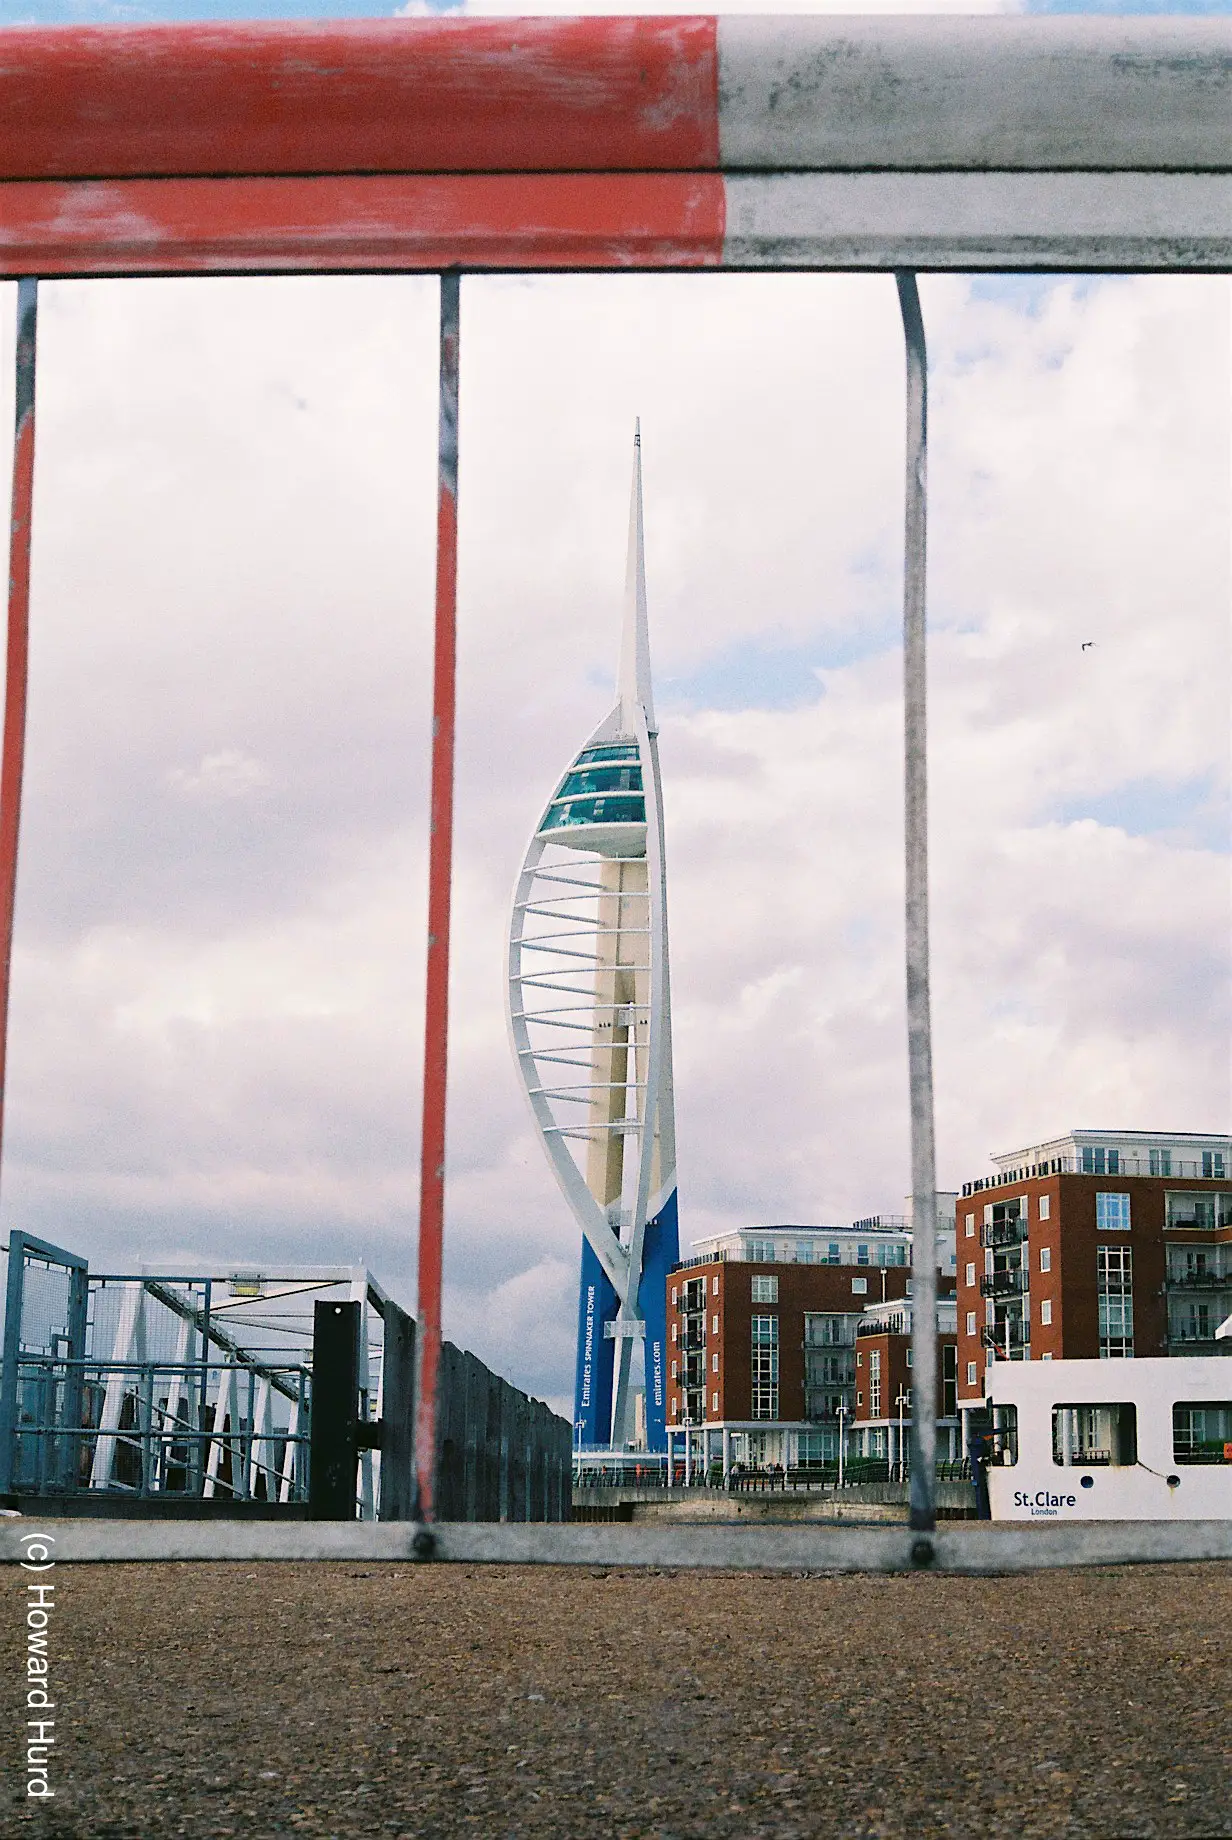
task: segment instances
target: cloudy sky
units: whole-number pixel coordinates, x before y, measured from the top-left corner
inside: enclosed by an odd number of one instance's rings
[[[119,1268],[135,1259],[365,1260],[406,1304],[414,1301],[435,436],[435,281],[300,279],[53,284],[42,291],[31,708],[1,1217]],[[564,1403],[571,1371],[577,1237],[533,1138],[504,1039],[502,952],[510,889],[530,830],[558,771],[609,703],[618,642],[632,420],[642,416],[652,633],[667,811],[683,1235],[783,1220],[829,1223],[901,1206],[908,1179],[902,941],[899,648],[903,361],[890,278],[724,276],[466,280],[463,290],[459,779],[445,1331],[530,1389]],[[933,364],[931,622],[934,976],[940,1176],[948,1187],[987,1171],[987,1157],[1075,1125],[1226,1131],[1230,1104],[1229,606],[1230,292],[1226,279],[923,280]],[[20,17],[184,16],[182,9],[47,3]],[[14,289],[0,289],[0,413],[10,426]]]

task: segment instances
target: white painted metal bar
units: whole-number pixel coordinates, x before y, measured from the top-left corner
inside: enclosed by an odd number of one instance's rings
[[[744,170],[1211,171],[1232,166],[1232,22],[1225,18],[921,17],[721,17],[718,22],[720,166],[727,172]]]
[[[912,1420],[909,1526],[925,1533],[935,1528],[935,1477],[937,1378],[936,1287],[936,1182],[929,953],[926,676],[927,351],[916,277],[906,272],[897,277],[907,356],[904,566],[904,685],[906,948],[906,992],[913,1208],[912,1221]]]
[[[1038,270],[1097,272],[1128,270],[1220,271],[1232,265],[1232,176],[1225,172],[799,172],[732,176],[725,179],[726,217],[721,266],[750,269],[1011,271]]]

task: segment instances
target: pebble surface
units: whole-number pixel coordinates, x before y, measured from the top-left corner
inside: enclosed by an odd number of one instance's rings
[[[57,1703],[52,1802],[31,1804],[12,1764],[0,1793],[0,1834],[73,1840],[302,1836],[597,1840],[805,1840],[814,1836],[1082,1836],[1209,1840],[1232,1836],[1232,1569],[1217,1565],[1128,1567],[998,1578],[663,1573],[511,1567],[171,1564],[58,1567],[50,1648]],[[9,1573],[9,1730],[19,1735],[25,1574]]]

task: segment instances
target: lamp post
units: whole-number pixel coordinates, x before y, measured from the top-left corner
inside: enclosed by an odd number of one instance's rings
[[[898,1454],[899,1480],[906,1480],[907,1467],[905,1459],[905,1407],[909,1404],[910,1398],[909,1392],[900,1385],[895,1402],[898,1412]]]
[[[851,1410],[841,1401],[836,1408],[836,1417],[838,1421],[838,1487],[840,1491],[844,1486],[845,1464],[845,1422]]]

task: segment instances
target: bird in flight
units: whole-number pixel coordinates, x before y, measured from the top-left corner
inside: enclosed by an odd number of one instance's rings
[[[1081,646],[1082,650],[1092,649],[1096,642],[1088,642],[1083,642]]]

